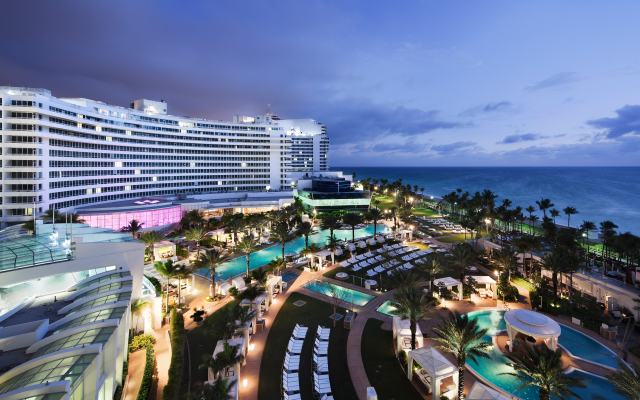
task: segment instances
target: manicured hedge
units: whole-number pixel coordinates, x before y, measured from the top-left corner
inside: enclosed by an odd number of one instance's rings
[[[168,381],[163,391],[163,400],[171,400],[181,398],[180,390],[183,376],[184,362],[184,347],[185,339],[184,320],[182,314],[172,309],[170,324],[170,330],[172,354],[168,374]]]
[[[136,400],[147,400],[151,391],[152,386],[153,382],[153,376],[155,369],[155,356],[153,346],[147,346],[146,349],[146,356],[145,367],[141,384]]]

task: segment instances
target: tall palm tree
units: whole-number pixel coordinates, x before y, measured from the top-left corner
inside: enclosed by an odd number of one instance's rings
[[[508,273],[508,281],[510,281],[511,272],[517,270],[517,262],[516,251],[511,249],[510,247],[504,246],[497,255],[496,258],[497,263],[502,267],[504,273]]]
[[[211,249],[206,251],[201,259],[197,261],[196,266],[199,268],[208,268],[211,273],[212,284],[210,287],[210,296],[213,297],[216,292],[215,270],[218,267],[229,259],[229,256],[220,251],[215,249]]]
[[[285,268],[286,264],[283,258],[279,257],[276,257],[276,258],[270,261],[267,268],[267,271],[271,272],[280,270]]]
[[[251,302],[252,310],[258,309],[257,308],[255,304],[254,304],[257,297],[261,295],[265,292],[265,288],[260,286],[250,286],[242,292],[239,297],[242,299],[246,299],[250,301]]]
[[[586,237],[587,249],[587,253],[589,253],[589,232],[596,229],[596,225],[593,222],[589,221],[583,221],[583,223],[581,226],[581,230],[585,231]]]
[[[149,307],[150,302],[141,300],[142,299],[138,299],[132,303],[130,307],[131,309],[132,322],[134,315],[137,319],[135,324],[132,323],[130,335],[130,338],[134,336],[136,332],[135,330],[137,325],[140,313],[145,309]]]
[[[178,267],[175,276],[178,280],[178,304],[182,303],[181,302],[181,281],[187,279],[193,275],[193,272],[191,268],[187,265],[183,265],[183,266]]]
[[[161,242],[165,237],[165,236],[156,231],[151,231],[145,232],[140,236],[140,240],[146,245],[148,246],[149,250],[149,255],[153,258],[154,252],[154,247],[155,243]]]
[[[459,373],[458,394],[458,400],[464,400],[464,375],[467,359],[477,362],[478,358],[489,358],[488,351],[492,344],[487,341],[483,341],[483,337],[487,333],[488,329],[481,329],[478,325],[476,320],[469,320],[468,316],[450,312],[448,318],[444,320],[441,326],[432,328],[438,337],[433,337],[441,344],[435,347],[455,355]]]
[[[355,226],[361,223],[362,222],[362,218],[360,214],[354,213],[348,213],[343,216],[342,221],[346,224],[351,226],[352,234],[352,241],[355,241]]]
[[[169,283],[170,279],[175,278],[178,271],[177,267],[172,264],[174,263],[170,260],[166,260],[168,261],[164,263],[158,261],[154,263],[154,267],[157,272],[164,278],[166,278],[167,282],[166,287],[166,306],[165,311],[167,312],[169,311],[168,307],[169,297]]]
[[[383,219],[384,219],[384,215],[382,211],[378,208],[374,206],[370,208],[368,212],[369,218],[369,219],[373,221],[374,225],[374,235],[378,234],[377,233],[377,222]]]
[[[554,205],[549,199],[545,199],[543,197],[540,201],[536,201],[536,203],[541,211],[543,211],[545,218],[546,216],[546,210],[554,206]]]
[[[397,230],[398,225],[396,220],[402,216],[401,210],[397,207],[392,207],[388,210],[390,211],[390,215],[393,219],[394,223],[394,230]]]
[[[298,225],[298,234],[305,237],[305,246],[309,245],[308,241],[311,234],[314,233],[313,227],[311,223],[307,221],[305,221]]]
[[[327,214],[322,218],[321,223],[321,228],[325,230],[329,230],[330,232],[330,236],[333,236],[334,230],[338,229],[340,226],[339,219],[336,215],[332,214]]]
[[[199,258],[200,252],[200,242],[206,237],[207,229],[203,227],[195,227],[188,230],[186,234],[186,241],[195,241],[197,248],[197,256],[196,260],[200,259]]]
[[[247,277],[249,277],[250,271],[250,257],[252,253],[258,250],[258,245],[252,234],[247,234],[235,245],[235,251],[240,253],[244,253],[246,256],[246,269]]]
[[[615,235],[615,230],[619,227],[611,221],[604,221],[599,224],[600,226],[600,230],[603,235],[603,268],[603,275],[607,274],[606,273],[606,264],[607,252],[610,248],[611,242]]]
[[[500,373],[500,375],[509,375],[514,377],[521,382],[521,389],[532,387],[537,387],[539,390],[539,400],[549,400],[553,397],[563,400],[575,397],[582,399],[572,388],[585,388],[586,386],[583,382],[584,378],[580,377],[570,377],[565,374],[563,370],[561,348],[553,351],[545,346],[528,346],[527,356],[520,353],[513,354],[523,364],[517,363],[511,364],[515,372]]]
[[[245,226],[245,222],[243,219],[239,218],[235,218],[230,221],[227,224],[232,233],[234,243],[238,243],[238,237],[237,239],[238,234]]]
[[[460,276],[461,282],[465,282],[465,272],[467,267],[471,265],[475,262],[475,255],[471,246],[467,243],[463,243],[453,248],[450,253],[451,255],[447,261],[450,266],[456,268],[460,271]]]
[[[140,223],[136,220],[134,219],[130,221],[128,225],[122,227],[121,231],[123,232],[127,232],[131,233],[133,237],[136,237],[137,233],[142,229],[142,225],[144,225],[144,223]]]
[[[267,271],[261,268],[257,268],[252,271],[251,272],[251,279],[257,281],[259,285],[266,288],[266,284],[268,280],[269,275],[268,275]]]
[[[560,212],[556,209],[555,208],[550,210],[550,214],[553,219],[553,222],[555,225],[556,221],[556,216],[557,218],[560,214]]]
[[[280,243],[282,248],[282,259],[285,259],[285,247],[286,243],[290,242],[295,239],[294,235],[290,233],[289,227],[287,223],[280,223],[274,227],[271,233],[271,240],[277,243]]]
[[[392,286],[398,290],[405,289],[411,287],[417,287],[421,280],[419,276],[411,270],[401,269],[393,270],[390,276],[392,282]]]
[[[563,211],[568,217],[568,223],[567,227],[570,228],[570,219],[571,215],[577,214],[579,213],[575,207],[567,206],[567,207],[563,209]],[[555,220],[554,218],[554,222],[555,224]]]
[[[448,266],[441,257],[433,255],[428,257],[424,264],[419,265],[419,270],[424,273],[429,275],[430,279],[430,290],[433,291],[434,289],[434,282],[436,275],[446,272],[448,270]]]
[[[555,249],[550,253],[546,254],[542,259],[541,266],[552,274],[552,280],[554,296],[557,298],[558,280],[558,274],[562,274],[564,265],[562,257],[560,253]]]
[[[236,379],[229,378],[225,378],[220,375],[210,384],[205,384],[187,395],[187,400],[231,400],[233,397],[231,392],[236,382]]]
[[[615,392],[629,399],[634,400],[640,399],[640,367],[631,363],[632,369],[625,363],[624,363],[619,360],[618,363],[620,368],[606,377],[607,379],[616,386]]]
[[[200,366],[201,369],[211,369],[215,377],[220,373],[225,372],[230,367],[243,362],[244,356],[241,351],[240,344],[233,346],[225,342],[223,345],[223,350],[215,355],[215,357],[208,355],[204,355],[202,364]]]
[[[393,296],[396,303],[395,308],[390,314],[409,321],[411,334],[411,348],[413,351],[416,347],[416,336],[417,326],[420,321],[429,320],[428,316],[433,310],[433,303],[432,298],[423,291],[415,286],[400,287]]]
[[[531,205],[524,210],[529,213],[529,218],[530,222],[532,225],[530,228],[530,232],[532,232],[532,228],[534,224],[533,215],[531,214],[537,210]]]
[[[327,241],[326,248],[332,251],[334,251],[339,247],[340,243],[339,238],[338,240],[335,236],[331,236],[327,238]]]

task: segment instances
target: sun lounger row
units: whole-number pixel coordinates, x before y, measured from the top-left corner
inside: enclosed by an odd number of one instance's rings
[[[314,380],[313,385],[313,391],[315,396],[325,400],[332,399],[329,375],[328,356],[327,358],[329,342],[320,340],[317,336],[314,346],[312,370]],[[319,327],[318,330],[318,334],[328,338],[328,329]]]

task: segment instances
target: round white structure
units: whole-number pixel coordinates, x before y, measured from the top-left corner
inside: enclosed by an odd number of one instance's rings
[[[544,339],[548,347],[554,351],[557,349],[558,338],[561,333],[560,325],[555,321],[544,315],[533,311],[518,309],[505,312],[504,317],[507,328],[507,333],[509,337],[509,350],[513,352],[513,342],[516,335],[519,332],[529,336]]]

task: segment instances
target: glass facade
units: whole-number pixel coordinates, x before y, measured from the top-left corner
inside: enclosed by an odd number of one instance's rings
[[[107,342],[117,327],[106,327],[99,329],[93,329],[62,338],[40,348],[33,356],[34,359],[41,356],[65,349],[98,343],[103,344]]]
[[[147,228],[167,225],[180,222],[182,214],[179,206],[152,210],[123,212],[107,214],[81,215],[83,220],[92,227],[96,227],[112,229],[118,231],[129,224],[134,219],[143,225],[143,228]]]

